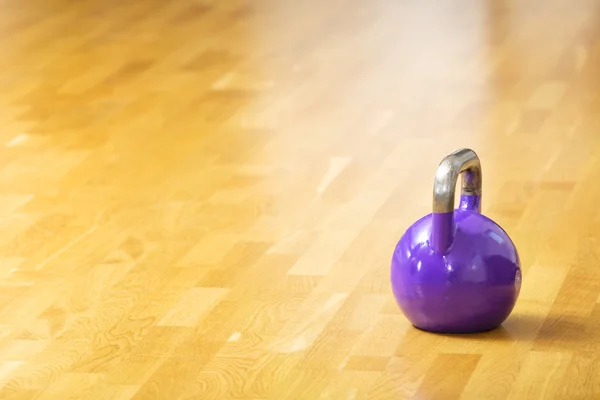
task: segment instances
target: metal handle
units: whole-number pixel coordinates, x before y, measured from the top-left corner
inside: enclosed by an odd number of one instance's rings
[[[449,249],[454,239],[454,202],[456,185],[460,174],[462,190],[459,208],[475,212],[481,212],[482,177],[481,164],[478,156],[473,150],[464,148],[447,155],[440,163],[436,172],[433,193],[433,203],[432,226],[430,241],[434,250],[443,253]]]
[[[473,150],[464,148],[456,151],[448,155],[440,163],[436,172],[433,193],[433,213],[444,213],[454,211],[455,190],[459,174],[461,175],[462,197],[467,196],[476,196],[480,197],[482,193],[482,181],[481,164],[478,156]],[[477,202],[475,211],[480,211],[480,202]]]

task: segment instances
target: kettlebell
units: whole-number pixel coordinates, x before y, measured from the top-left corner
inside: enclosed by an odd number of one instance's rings
[[[405,231],[395,247],[391,263],[391,286],[395,300],[403,313],[413,326],[424,331],[443,333],[471,333],[487,331],[499,327],[508,317],[514,308],[521,289],[521,267],[518,251],[507,233],[495,222],[481,213],[482,181],[481,163],[477,154],[472,149],[462,148],[448,155],[440,163],[436,171],[433,190],[433,212],[419,219]],[[458,208],[454,209],[456,184],[460,174],[462,189]]]

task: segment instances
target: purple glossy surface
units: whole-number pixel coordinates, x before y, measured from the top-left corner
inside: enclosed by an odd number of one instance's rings
[[[465,209],[478,212],[480,213],[481,211],[481,196],[477,195],[478,196],[470,195],[461,195],[460,200],[459,209]]]
[[[510,314],[519,295],[521,283],[521,271],[518,253],[507,233],[493,221],[470,209],[456,209],[454,213],[430,214],[420,219],[407,230],[396,246],[391,263],[391,284],[396,301],[405,315],[415,327],[429,331],[452,333],[466,333],[484,331],[498,327]],[[432,242],[437,242],[436,248],[442,243],[450,246],[445,252],[435,251]],[[432,236],[432,224],[435,220],[436,227],[445,227],[451,231],[435,231]],[[473,208],[478,211],[479,206]]]

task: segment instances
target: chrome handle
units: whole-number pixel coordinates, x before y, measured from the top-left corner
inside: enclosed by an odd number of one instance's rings
[[[480,159],[472,149],[464,148],[456,151],[445,157],[440,163],[436,172],[433,191],[433,213],[446,213],[454,211],[455,192],[459,174],[461,176],[462,196],[481,196],[482,192],[482,173]]]

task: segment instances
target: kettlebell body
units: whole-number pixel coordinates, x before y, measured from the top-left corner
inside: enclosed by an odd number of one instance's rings
[[[415,327],[427,331],[445,333],[470,333],[491,330],[501,325],[512,312],[520,292],[521,284],[521,269],[518,251],[507,233],[495,222],[481,213],[481,166],[477,156],[471,149],[462,149],[447,156],[438,167],[434,188],[433,212],[421,218],[408,228],[397,244],[391,261],[391,286],[396,301],[404,314]],[[459,208],[454,209],[454,188],[459,175],[463,176]]]

